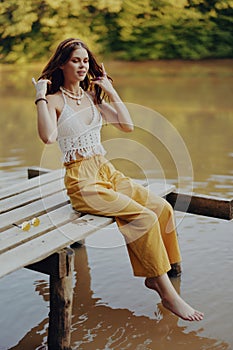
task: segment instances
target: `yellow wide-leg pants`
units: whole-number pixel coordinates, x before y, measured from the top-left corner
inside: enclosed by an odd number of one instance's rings
[[[167,272],[171,269],[171,264],[176,263],[181,261],[180,253],[174,221],[173,209],[167,201],[157,196],[141,185],[136,183],[115,168],[105,157],[97,155],[90,158],[73,161],[65,164],[66,169],[65,180],[65,185],[73,208],[80,212],[111,217],[115,217],[118,226],[126,241],[129,256],[135,276],[152,277],[159,276]]]

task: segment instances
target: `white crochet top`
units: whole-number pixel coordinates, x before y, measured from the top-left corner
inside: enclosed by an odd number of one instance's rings
[[[91,157],[95,155],[104,155],[106,152],[101,144],[101,140],[100,133],[102,125],[102,119],[101,115],[94,104],[92,100],[86,92],[86,95],[91,103],[89,108],[92,115],[92,119],[90,124],[86,124],[82,119],[81,113],[74,110],[69,106],[63,93],[64,106],[60,116],[58,120],[58,137],[57,139],[61,150],[63,154],[63,160],[65,163],[76,159],[76,152],[85,158]]]

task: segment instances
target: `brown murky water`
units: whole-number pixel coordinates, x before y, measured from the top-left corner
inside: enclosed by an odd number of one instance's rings
[[[162,307],[156,294],[143,287],[143,279],[133,277],[127,254],[122,239],[115,226],[98,232],[86,240],[86,247],[76,248],[74,286],[74,298],[72,328],[72,349],[89,350],[170,350],[233,349],[232,317],[233,307],[233,223],[227,221],[176,212],[176,216],[183,261],[183,276],[173,283],[184,298],[197,308],[205,312],[205,319],[199,323],[189,323],[179,320]],[[233,110],[232,87],[233,79],[232,60],[219,61],[183,62],[178,61],[139,63],[106,62],[106,67],[121,95],[131,111],[136,125],[135,133],[125,135],[108,126],[103,128],[103,140],[111,158],[117,166],[133,177],[147,176],[164,180],[175,184],[182,190],[228,198],[233,198]],[[31,76],[39,72],[39,68],[30,67],[26,70],[16,67],[1,67],[1,104],[0,155],[1,187],[26,179],[26,168],[35,165],[51,168],[59,167],[61,160],[56,146],[44,147],[37,137],[35,111],[33,103],[34,92],[31,86]],[[48,276],[25,270],[20,270],[0,280],[0,350],[23,350],[46,349],[46,340],[48,321]]]

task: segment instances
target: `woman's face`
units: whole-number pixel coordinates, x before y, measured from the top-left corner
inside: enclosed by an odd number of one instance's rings
[[[81,47],[73,50],[69,59],[65,64],[61,66],[62,71],[63,69],[64,80],[74,82],[72,83],[79,81],[83,81],[85,78],[89,69],[89,57],[87,51],[83,48]]]

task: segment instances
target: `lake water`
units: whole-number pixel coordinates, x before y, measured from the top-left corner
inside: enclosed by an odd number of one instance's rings
[[[205,319],[198,323],[190,323],[180,320],[162,307],[156,294],[143,287],[143,279],[133,277],[127,254],[120,235],[114,225],[87,238],[85,247],[75,249],[74,300],[72,326],[72,348],[83,350],[184,350],[228,350],[233,349],[232,317],[233,307],[233,225],[231,221],[176,212],[176,220],[183,260],[183,273],[181,279],[174,280],[175,287],[186,300],[197,308],[205,312]],[[109,157],[120,170],[135,178],[149,177],[175,184],[181,192],[192,192],[226,198],[233,198],[233,69],[232,60],[194,62],[167,61],[132,63],[106,62],[105,66],[122,98],[126,102],[136,126],[134,133],[124,134],[109,126],[104,126],[102,138]],[[39,166],[54,169],[61,166],[61,157],[56,145],[44,146],[37,136],[33,88],[31,82],[31,76],[37,77],[42,67],[37,66],[25,68],[1,66],[0,100],[1,104],[0,155],[1,188],[25,180],[28,166]],[[0,279],[0,350],[37,350],[46,349],[49,303],[48,276],[30,271],[20,270]]]

